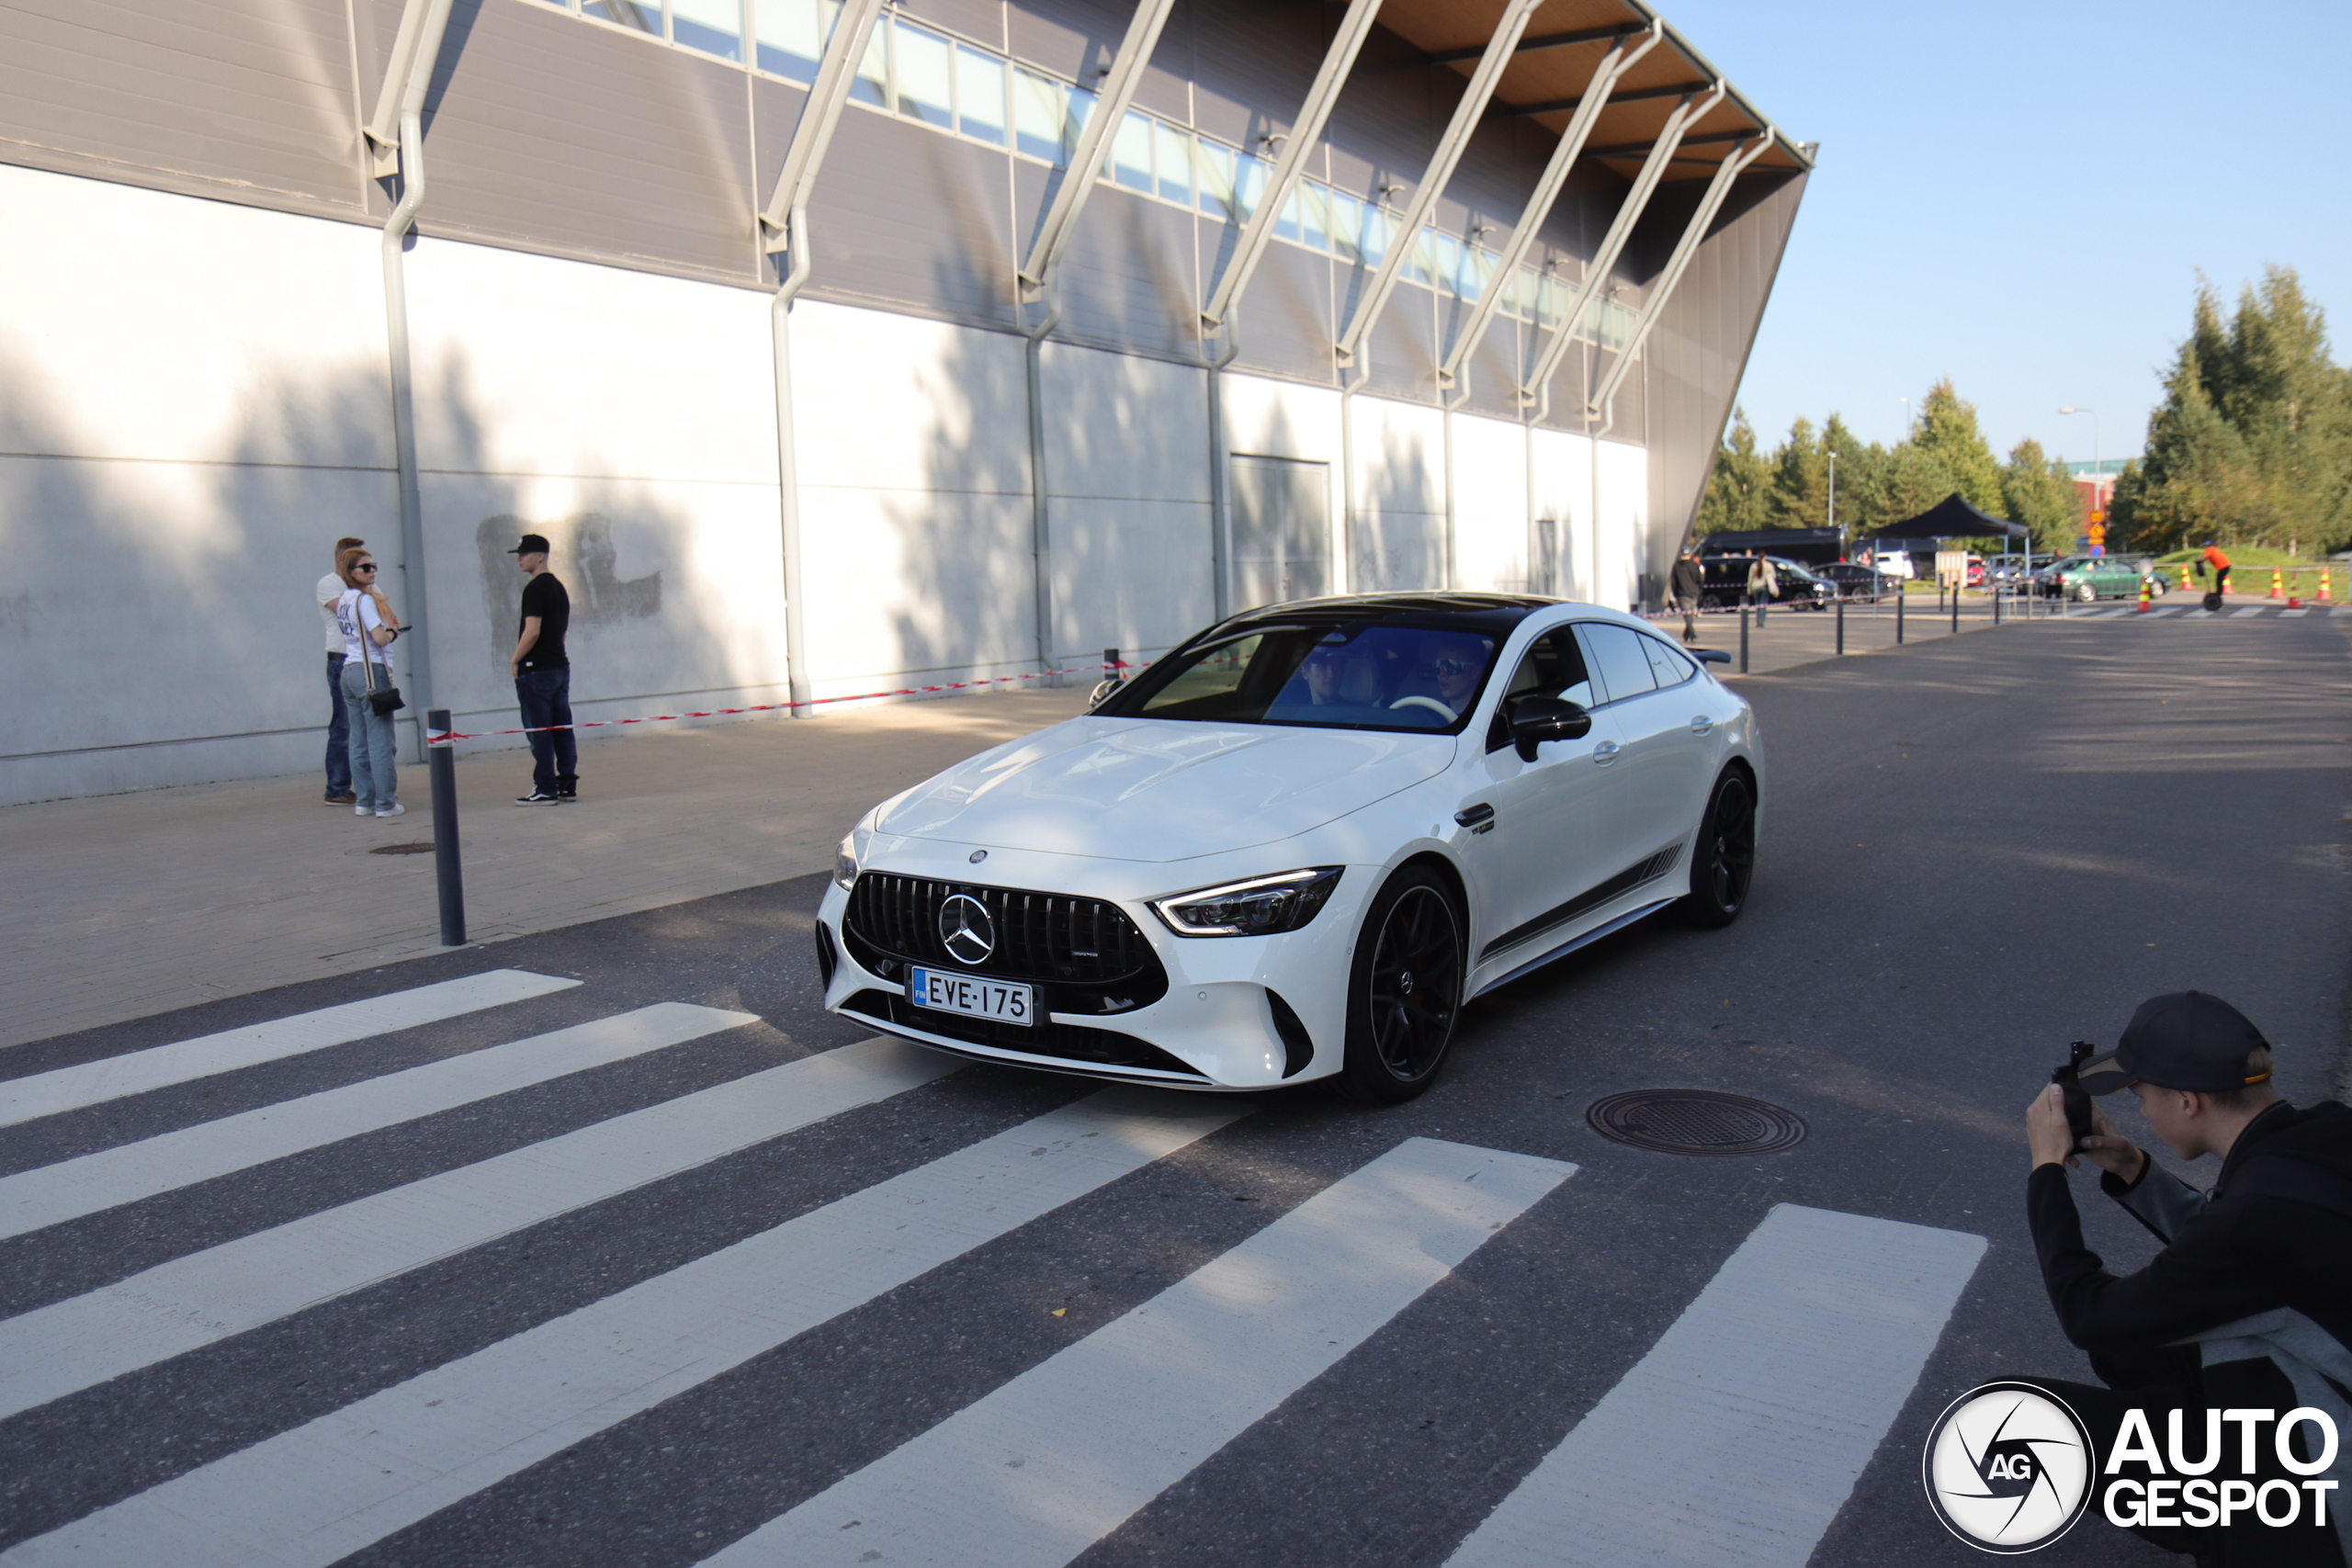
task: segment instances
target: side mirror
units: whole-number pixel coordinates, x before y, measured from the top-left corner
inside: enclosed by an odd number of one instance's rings
[[[1690,649],[1691,656],[1704,663],[1718,664],[1729,664],[1732,660],[1731,655],[1725,650],[1707,649]]]
[[[1589,732],[1593,721],[1585,708],[1564,699],[1533,694],[1519,698],[1510,710],[1510,731],[1521,760],[1532,762],[1542,741],[1581,739]]]
[[[1088,702],[1088,712],[1097,708],[1125,683],[1123,678],[1114,677],[1101,682],[1093,688]]]

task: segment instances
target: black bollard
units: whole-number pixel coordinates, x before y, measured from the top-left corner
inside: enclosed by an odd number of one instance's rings
[[[1747,674],[1749,669],[1749,605],[1744,602],[1740,608],[1740,624],[1738,669],[1740,673]]]
[[[1896,616],[1895,641],[1898,646],[1903,645],[1905,638],[1905,615],[1907,599],[1907,585],[1898,584],[1895,601],[1896,604]]]
[[[433,709],[426,716],[428,765],[440,923],[440,940],[444,946],[463,946],[467,942],[458,841],[458,809],[455,792],[454,748],[451,742],[434,743],[431,737],[448,733],[451,728],[449,710]]]
[[[2002,623],[2002,594],[2000,589],[1995,588],[1992,599],[1992,620],[1996,626]]]
[[[1846,603],[1842,592],[1836,602],[1835,611],[1836,616],[1836,653],[1839,656],[1843,656],[1845,649],[1845,615]]]
[[[1954,585],[1950,597],[1951,601],[1950,615],[1951,619],[1951,632],[1955,636],[1959,629],[1960,602],[1960,594],[1957,585]]]

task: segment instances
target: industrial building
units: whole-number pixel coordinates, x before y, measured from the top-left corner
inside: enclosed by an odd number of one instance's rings
[[[1325,592],[1416,588],[1533,590],[1623,606],[1653,602],[1695,510],[1813,161],[1642,0],[26,0],[0,10],[0,802],[298,772],[316,766],[327,712],[313,588],[340,534],[366,537],[413,634],[395,646],[412,709],[449,707],[460,729],[511,725],[516,534],[548,534],[573,601],[573,705],[580,718],[794,703],[1091,664],[1108,645],[1148,659],[1231,608]]]

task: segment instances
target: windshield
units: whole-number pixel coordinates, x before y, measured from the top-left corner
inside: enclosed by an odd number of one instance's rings
[[[1106,700],[1096,712],[1114,716],[1400,731],[1457,731],[1475,705],[1494,660],[1500,638],[1487,630],[1366,620],[1345,624],[1264,625],[1172,654]]]

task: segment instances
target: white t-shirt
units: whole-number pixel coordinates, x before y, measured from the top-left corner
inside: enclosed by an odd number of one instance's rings
[[[337,622],[334,605],[342,594],[347,591],[347,586],[339,575],[331,571],[319,581],[316,592],[324,631],[324,651],[331,653],[345,651],[345,640]]]
[[[385,626],[371,594],[360,590],[346,589],[334,601],[334,613],[338,628],[339,646],[348,662],[362,659],[363,633]],[[379,666],[389,668],[386,649],[374,645],[372,639],[366,639],[366,657]]]

